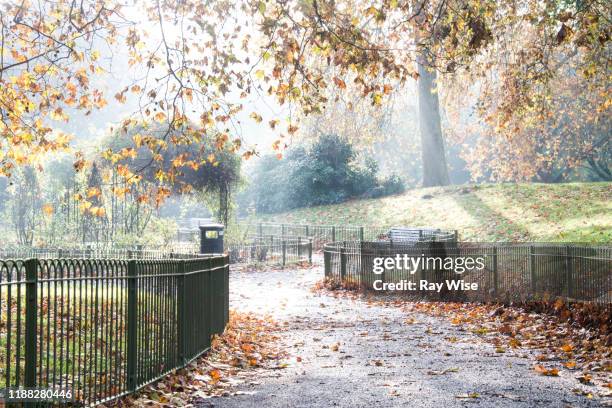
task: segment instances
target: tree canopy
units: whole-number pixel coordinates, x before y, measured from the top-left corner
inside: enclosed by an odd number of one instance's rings
[[[568,64],[596,100],[589,101],[588,110],[609,114],[610,3],[599,1],[539,1],[409,0],[353,1],[301,1],[227,0],[204,2],[193,0],[136,0],[123,4],[111,1],[42,0],[37,2],[11,0],[0,5],[1,56],[0,61],[0,174],[10,174],[16,166],[35,164],[41,153],[69,149],[71,136],[56,129],[55,121],[68,121],[75,110],[88,114],[109,104],[136,100],[137,109],[117,126],[125,128],[159,123],[166,131],[133,136],[136,144],[150,150],[152,159],[146,166],[153,168],[160,184],[171,183],[184,167],[207,162],[198,150],[178,160],[165,160],[161,152],[174,146],[201,142],[204,134],[215,134],[214,148],[238,152],[247,158],[257,153],[257,147],[243,145],[240,118],[247,96],[265,94],[291,109],[287,118],[266,118],[256,109],[248,114],[255,122],[267,124],[276,137],[272,147],[282,151],[291,136],[299,134],[299,117],[323,111],[329,101],[329,88],[341,92],[350,84],[379,107],[393,90],[412,78],[418,80],[427,72],[457,76],[480,87],[479,113],[494,130],[491,135],[497,140],[510,140],[518,134],[529,141],[535,131],[523,131],[526,117],[546,118],[554,101],[551,95]],[[113,70],[113,54],[127,59],[129,69],[139,73],[132,84],[109,96],[95,81]],[[81,169],[87,161],[77,152],[75,167]],[[120,175],[128,180],[139,176],[126,170]],[[121,150],[112,154],[129,155],[133,152]],[[177,136],[175,129],[191,128]]]

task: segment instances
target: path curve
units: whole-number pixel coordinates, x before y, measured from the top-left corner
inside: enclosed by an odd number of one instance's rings
[[[398,307],[383,307],[360,301],[311,292],[312,285],[324,275],[319,265],[311,269],[258,272],[230,272],[230,307],[242,312],[268,314],[286,326],[281,339],[291,355],[287,369],[265,371],[263,375],[238,387],[239,395],[214,398],[198,406],[203,407],[366,407],[458,407],[471,406],[521,408],[540,407],[598,407],[601,403],[575,394],[571,390],[581,386],[576,380],[562,374],[558,377],[543,377],[533,370],[533,357],[523,350],[513,355],[496,353],[493,345],[484,342],[475,335],[449,323],[443,319],[421,314],[408,315]],[[406,318],[412,318],[417,322],[407,325]]]

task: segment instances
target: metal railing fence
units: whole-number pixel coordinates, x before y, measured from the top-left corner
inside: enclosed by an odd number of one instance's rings
[[[191,248],[191,251],[173,252],[161,249],[139,249],[117,248],[70,248],[24,247],[0,248],[0,259],[25,259],[29,258],[46,259],[61,259],[65,258],[74,259],[172,259],[190,259],[200,256],[198,253],[199,248]]]
[[[479,301],[509,302],[551,298],[563,298],[570,301],[584,301],[605,304],[612,304],[612,247],[583,244],[545,243],[500,243],[490,244],[455,242],[438,243],[424,242],[417,244],[396,243],[383,241],[373,242],[346,241],[327,244],[324,250],[324,269],[326,278],[341,282],[350,287],[372,290],[375,280],[387,283],[411,281],[416,283],[417,290],[408,292],[427,298],[431,297]],[[443,268],[421,269],[410,271],[393,266],[380,274],[373,273],[374,259],[392,257],[405,254],[416,258],[430,257],[451,258],[456,266],[458,258],[483,258],[484,268],[466,268],[461,274]],[[422,279],[431,282],[443,282],[457,280],[478,284],[478,290],[460,290],[440,294],[420,289],[418,284]]]
[[[272,235],[282,237],[301,237],[313,239],[313,250],[319,250],[323,249],[324,245],[331,242],[346,241],[374,241],[383,238],[392,227],[368,226],[323,225],[313,224],[264,223],[239,223],[239,227],[245,236],[268,236]],[[457,231],[440,231],[437,235],[457,239]],[[429,230],[423,228],[427,236]]]
[[[182,367],[209,349],[212,335],[222,332],[228,320],[229,258],[221,255],[195,259],[122,260],[118,259],[48,259],[0,260],[0,387],[28,387],[71,388],[77,404],[96,405],[132,392],[173,370]]]
[[[279,265],[284,266],[288,264],[302,262],[312,263],[313,246],[312,239],[303,237],[284,237],[272,235],[266,236],[254,236],[250,238],[248,243],[227,245],[226,249],[229,255],[230,263],[262,263],[270,265]]]

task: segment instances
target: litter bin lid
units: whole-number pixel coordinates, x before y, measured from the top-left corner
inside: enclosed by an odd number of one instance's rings
[[[212,229],[210,228],[223,229],[224,227],[224,225],[219,223],[211,222],[206,222],[208,223],[200,224],[199,227],[201,229]]]

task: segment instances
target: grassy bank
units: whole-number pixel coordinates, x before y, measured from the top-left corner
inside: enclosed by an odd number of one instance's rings
[[[612,183],[586,183],[542,184],[526,183],[522,184],[493,184],[458,186],[409,190],[400,195],[376,199],[355,200],[339,204],[300,209],[285,213],[260,216],[257,220],[292,223],[389,226],[394,225],[417,226],[428,226],[459,230],[463,238],[482,241],[491,240],[524,240],[590,242],[612,242]]]

